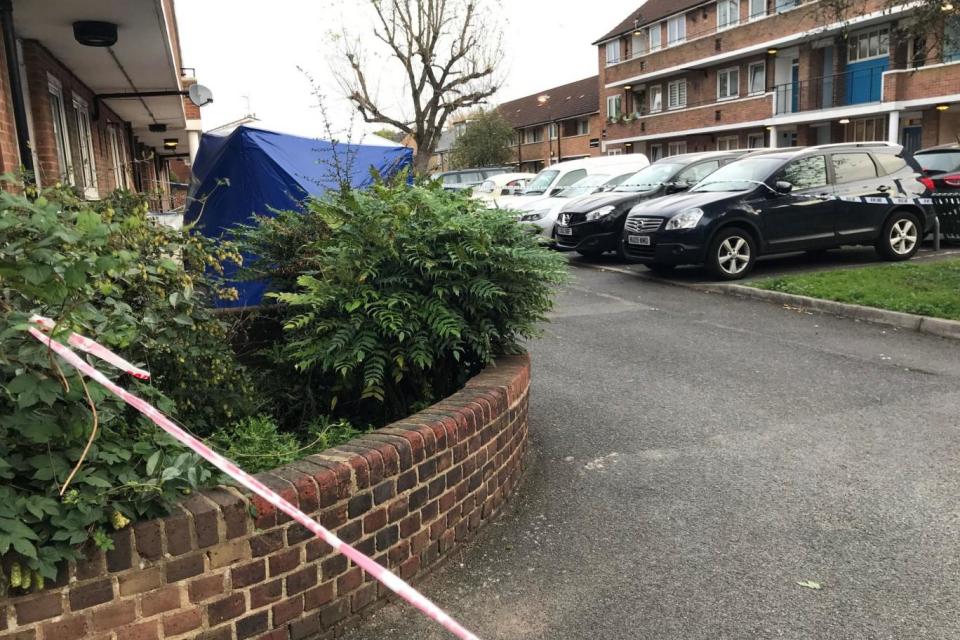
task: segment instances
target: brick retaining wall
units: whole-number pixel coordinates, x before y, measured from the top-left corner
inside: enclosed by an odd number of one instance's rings
[[[247,638],[290,640],[330,637],[387,593],[379,583],[265,502],[234,489],[217,488],[190,497],[165,519],[138,523],[114,534],[115,550],[97,553],[61,572],[61,579],[40,594],[0,600],[0,640],[155,640],[164,639],[241,640]],[[420,413],[337,447],[257,477],[329,528],[406,579],[417,579],[488,521],[517,484],[527,446],[528,357],[507,357],[472,379],[463,390]]]

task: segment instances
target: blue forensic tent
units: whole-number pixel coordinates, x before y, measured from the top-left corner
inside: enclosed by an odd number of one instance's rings
[[[209,238],[230,237],[230,229],[238,224],[249,223],[252,215],[272,215],[272,211],[298,209],[305,197],[322,195],[327,189],[338,187],[337,172],[347,173],[352,186],[360,189],[373,183],[372,169],[384,178],[389,178],[413,166],[413,150],[374,136],[369,137],[376,143],[350,144],[294,135],[266,128],[256,122],[241,125],[223,133],[204,133],[193,166],[193,181],[185,217],[186,222],[197,221],[197,229]],[[263,282],[236,282],[239,300],[221,305],[240,307],[258,305],[268,287]]]

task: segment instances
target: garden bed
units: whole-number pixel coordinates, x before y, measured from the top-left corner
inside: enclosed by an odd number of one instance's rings
[[[112,534],[113,550],[91,552],[84,562],[74,563],[41,593],[0,600],[0,640],[65,640],[83,637],[116,638],[292,639],[316,637],[346,623],[385,596],[383,587],[269,504],[230,488],[203,490],[182,502],[168,518],[142,521]],[[527,446],[527,408],[530,368],[527,356],[503,357],[469,381],[462,390],[418,413],[329,450],[257,477],[361,550],[408,579],[416,579],[459,546],[496,513],[518,483]]]

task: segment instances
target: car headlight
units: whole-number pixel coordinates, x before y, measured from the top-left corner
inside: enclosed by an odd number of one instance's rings
[[[665,230],[691,229],[697,226],[704,213],[702,209],[698,208],[694,208],[682,211],[673,217],[666,223]]]
[[[608,215],[615,210],[616,206],[606,206],[599,209],[589,212],[586,216],[586,221],[588,222],[598,220]]]
[[[540,210],[530,213],[524,214],[521,218],[521,222],[529,222],[536,221],[540,220],[544,218],[548,212],[548,210]]]

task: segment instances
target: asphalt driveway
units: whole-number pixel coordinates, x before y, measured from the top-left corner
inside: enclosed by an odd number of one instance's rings
[[[525,480],[501,518],[483,530],[475,543],[420,584],[424,591],[486,640],[701,639],[960,639],[960,345],[941,339],[656,283],[628,274],[574,268],[574,282],[566,288],[543,338],[531,344],[534,368],[531,408],[532,451]],[[443,639],[446,633],[408,607],[392,604],[346,635],[350,640]],[[819,590],[797,584],[808,580],[822,585]]]

